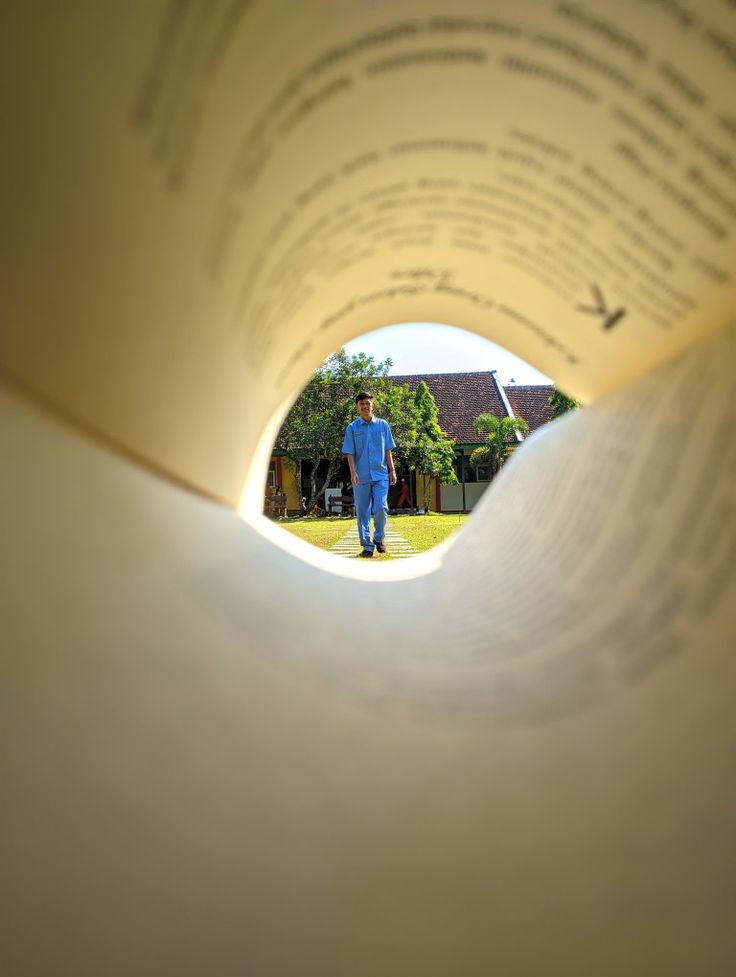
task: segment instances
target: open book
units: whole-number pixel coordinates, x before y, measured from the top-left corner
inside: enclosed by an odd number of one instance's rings
[[[734,592],[736,109],[736,8],[732,2],[435,2],[431,0],[246,0],[46,3],[1,6],[3,140],[0,362],[0,614],[3,654],[3,887],[8,895],[5,974],[507,976],[731,975],[736,964],[733,918]],[[437,552],[382,567],[358,566],[279,539],[258,513],[272,437],[302,383],[327,354],[359,334],[395,321],[450,322],[505,345],[590,405],[524,443],[460,534]]]

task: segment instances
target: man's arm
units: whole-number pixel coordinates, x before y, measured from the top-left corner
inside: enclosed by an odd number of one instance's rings
[[[353,454],[347,454],[346,456],[350,470],[351,482],[354,486],[359,484],[359,477],[355,468],[355,459]]]
[[[354,486],[359,484],[359,477],[356,471],[355,464],[355,450],[354,439],[351,425],[348,425],[345,432],[343,444],[341,449],[347,459],[350,471],[351,482]]]
[[[389,481],[391,485],[396,484],[397,479],[395,467],[391,452],[396,446],[389,424],[385,421],[386,445],[385,459],[389,474]]]

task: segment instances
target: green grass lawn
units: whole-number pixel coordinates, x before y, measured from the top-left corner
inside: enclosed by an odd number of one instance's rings
[[[339,516],[320,518],[311,516],[280,521],[278,525],[284,529],[320,548],[328,550],[339,539],[355,525],[355,520]]]
[[[441,542],[464,524],[469,516],[464,514],[442,514],[430,513],[426,515],[411,516],[407,515],[389,517],[389,525],[419,551],[425,551]],[[279,526],[284,529],[322,549],[329,550],[331,546],[355,525],[355,520],[342,517],[333,517],[319,518],[309,516],[279,522]]]
[[[439,544],[463,525],[468,520],[468,514],[444,514],[431,512],[425,515],[410,516],[406,515],[389,517],[389,525],[419,551],[425,551]]]

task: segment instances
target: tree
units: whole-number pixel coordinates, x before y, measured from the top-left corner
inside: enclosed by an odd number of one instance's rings
[[[379,363],[362,353],[349,357],[342,348],[330,357],[312,376],[290,410],[274,444],[293,464],[298,485],[302,485],[302,462],[311,461],[310,490],[302,510],[309,513],[337,472],[341,461],[344,430],[356,417],[354,397],[362,390],[369,390],[374,396],[375,413],[390,423],[397,446],[396,454],[405,461],[409,469],[451,484],[458,484],[453,465],[454,455],[452,443],[440,428],[436,404],[426,383],[421,382],[413,394],[408,386],[392,382],[388,375],[391,359]],[[324,482],[319,489],[317,483],[317,468],[323,458],[327,463]],[[425,487],[425,508],[429,507],[429,483]]]
[[[326,383],[323,368],[313,374],[306,386],[290,410],[285,421],[280,430],[275,443],[275,448],[283,452],[287,459],[292,463],[301,503],[302,469],[303,461],[312,460],[312,487],[311,496],[315,495],[316,470],[321,456],[325,430],[329,425],[324,416],[327,398]],[[314,503],[315,499],[311,497],[306,512]]]
[[[415,392],[413,400],[413,416],[414,426],[413,439],[402,453],[410,469],[425,475],[424,492],[424,507],[426,512],[430,506],[430,477],[439,478],[444,484],[458,484],[454,466],[454,452],[453,443],[442,430],[439,424],[439,415],[435,400],[426,382],[420,381]]]
[[[411,412],[411,396],[408,388],[392,384],[387,375],[392,364],[390,359],[380,363],[362,353],[351,356],[341,349],[327,359],[313,375],[289,412],[274,444],[294,465],[297,484],[301,485],[302,463],[307,460],[312,462],[309,498],[302,510],[309,513],[337,472],[342,456],[342,445],[346,426],[356,417],[354,397],[363,389],[373,393],[377,413],[391,424],[398,445],[406,444],[412,438],[414,427]],[[322,487],[317,486],[317,470],[321,459],[327,459],[327,469]]]
[[[477,435],[485,435],[485,444],[475,449],[470,456],[471,465],[489,465],[492,479],[495,476],[506,459],[513,451],[517,443],[515,436],[516,432],[524,434],[529,433],[529,424],[522,418],[515,418],[509,417],[499,418],[495,415],[486,413],[479,416],[475,419],[474,428]]]
[[[580,402],[555,388],[548,398],[548,401],[552,407],[552,419],[555,419],[570,411],[578,409],[581,405]]]
[[[374,408],[377,415],[387,420],[391,427],[393,435],[397,445],[396,454],[404,458],[416,438],[416,421],[414,409],[414,395],[407,384],[400,385],[388,379],[380,382],[369,389],[374,393]]]

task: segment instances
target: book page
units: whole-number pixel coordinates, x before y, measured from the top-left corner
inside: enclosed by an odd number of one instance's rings
[[[0,5],[3,221],[0,225],[0,619],[2,623],[3,973],[84,977],[277,975],[579,977],[731,977],[736,960],[732,914],[734,601],[733,171],[735,10],[731,2],[574,2],[474,3],[243,0],[104,3]],[[471,329],[519,353],[591,405],[528,439],[458,535],[432,554],[368,581],[368,567],[272,540],[255,515],[247,523],[232,510],[247,480],[261,502],[266,453],[287,403],[328,352],[359,333],[394,321],[431,319]]]
[[[6,375],[140,457],[220,499],[237,500],[262,432],[326,355],[357,334],[397,321],[441,321],[478,332],[522,356],[583,400],[594,398],[731,320],[736,290],[733,279],[736,208],[736,116],[733,109],[735,11],[720,0],[699,4],[626,3],[524,3],[354,2],[262,0],[197,4],[158,1],[141,4],[5,4],[2,11],[3,209],[1,284],[5,311],[0,361]]]
[[[3,804],[4,973],[26,975],[312,975],[486,977],[490,970],[513,975],[728,977],[736,959],[732,914],[734,810],[734,471],[733,335],[724,334],[533,437],[509,464],[433,572],[408,580],[369,583],[310,567],[271,544],[235,514],[130,464],[4,390],[0,394],[0,456],[9,463],[0,483],[0,617],[3,622]]]

